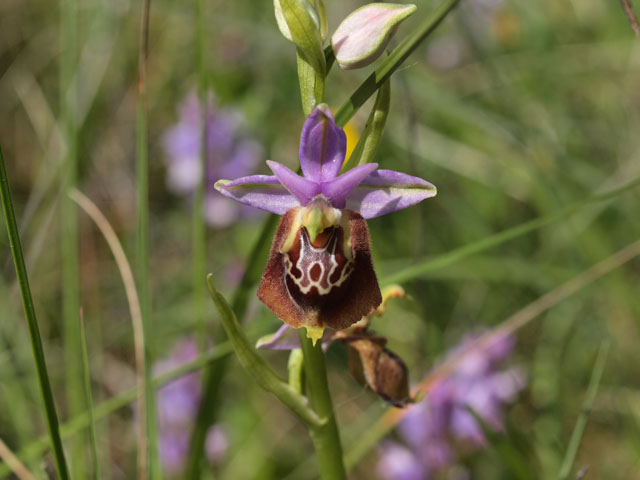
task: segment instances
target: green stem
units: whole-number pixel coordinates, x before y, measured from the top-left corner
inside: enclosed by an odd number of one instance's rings
[[[201,175],[194,194],[194,207],[192,223],[193,273],[194,314],[199,340],[199,346],[202,352],[206,349],[207,337],[205,326],[205,315],[206,287],[205,283],[206,267],[206,229],[204,217],[204,208],[207,179],[207,161],[208,157],[207,144],[207,121],[208,107],[206,69],[206,49],[207,41],[206,36],[204,6],[203,0],[195,0],[194,19],[196,26],[196,58],[198,81],[198,92],[199,102],[202,110],[201,117],[201,132],[200,161]]]
[[[84,318],[80,312],[80,334],[82,357],[84,388],[86,400],[89,423],[90,441],[93,457],[93,478],[97,480],[101,479],[97,441],[93,404],[93,399],[91,389],[91,383],[89,359],[86,338],[86,332]],[[81,473],[86,476],[86,471]]]
[[[48,425],[49,433],[54,455],[58,477],[62,480],[67,480],[69,476],[63,449],[54,399],[46,367],[43,348],[32,298],[17,225],[2,150],[0,146],[0,194],[14,263],[18,280],[23,306],[31,340],[32,350]]]
[[[444,0],[425,20],[386,57],[369,77],[364,81],[338,111],[335,116],[336,123],[340,126],[344,126],[348,121],[376,90],[387,80],[430,33],[435,29],[451,10],[455,7],[459,0]]]
[[[149,170],[148,149],[148,119],[146,99],[146,69],[148,53],[148,37],[150,6],[150,0],[144,0],[142,7],[139,54],[138,90],[136,136],[137,158],[137,265],[138,283],[145,349],[144,376],[144,413],[140,418],[144,424],[139,440],[139,458],[138,471],[141,478],[158,478],[160,474],[157,458],[157,445],[155,403],[155,397],[151,380],[151,371],[153,359],[153,331],[150,316],[151,306],[149,280],[149,227],[148,174]]]
[[[307,338],[305,330],[300,329],[300,339],[304,356],[304,366],[313,406],[317,414],[327,422],[322,426],[309,429],[316,453],[322,480],[335,480],[346,479],[346,471],[344,466],[341,442],[329,389],[324,356],[321,341],[314,346],[311,340]]]
[[[75,0],[60,0],[60,58],[59,87],[61,120],[66,150],[61,178],[62,196],[60,204],[60,231],[62,278],[62,302],[63,334],[67,402],[69,415],[74,415],[83,410],[81,360],[78,316],[80,307],[79,290],[78,233],[78,222],[76,205],[67,195],[77,184],[78,169],[76,112],[77,104],[77,92],[73,76],[77,60],[77,6]],[[85,451],[86,441],[79,437],[71,443],[71,468],[75,477],[81,477],[86,472]]]
[[[323,101],[324,97],[325,79],[324,75],[316,71],[310,63],[309,64],[298,48],[297,55],[297,62],[299,82],[301,98],[302,108],[305,115],[310,114],[314,107]]]

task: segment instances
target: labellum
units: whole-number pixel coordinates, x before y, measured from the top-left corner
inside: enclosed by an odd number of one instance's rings
[[[349,210],[339,210],[332,208],[324,197],[318,196],[309,206],[292,209],[284,215],[277,229],[267,266],[258,290],[258,297],[282,320],[293,327],[322,328],[326,326],[336,329],[344,329],[373,311],[383,301],[371,260],[369,234],[365,220],[356,212]],[[327,225],[318,232],[318,223]]]

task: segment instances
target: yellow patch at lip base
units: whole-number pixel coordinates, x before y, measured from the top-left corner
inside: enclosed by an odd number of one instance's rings
[[[324,330],[324,327],[310,326],[306,326],[306,334],[307,338],[311,339],[312,341],[314,348],[318,340],[322,338]]]

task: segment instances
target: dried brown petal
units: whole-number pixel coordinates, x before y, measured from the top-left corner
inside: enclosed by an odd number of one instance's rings
[[[387,401],[396,406],[401,407],[411,402],[408,379],[408,370],[402,359],[385,347],[386,338],[364,335],[342,339],[349,347],[348,357],[350,370],[355,379],[361,384],[369,387],[377,394]]]

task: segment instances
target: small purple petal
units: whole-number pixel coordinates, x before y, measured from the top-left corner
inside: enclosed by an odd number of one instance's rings
[[[451,415],[450,424],[450,428],[453,435],[457,438],[466,440],[471,442],[477,446],[482,447],[486,446],[487,440],[481,427],[469,410],[460,407],[456,407]]]
[[[384,479],[389,480],[423,480],[429,477],[429,471],[416,457],[412,451],[394,442],[384,442],[381,448],[382,453],[376,469],[379,476]]]
[[[359,184],[347,199],[346,208],[359,212],[365,219],[373,218],[409,207],[436,195],[436,187],[423,179],[398,172],[389,170],[375,170]]]
[[[256,348],[268,350],[286,350],[288,351],[301,348],[299,338],[298,330],[293,328],[286,324],[283,324],[275,333],[263,336],[256,343]],[[322,347],[325,352],[327,351],[333,341],[333,332],[326,328],[323,333],[322,342]]]
[[[280,182],[295,198],[297,198],[301,205],[307,205],[314,197],[320,193],[320,187],[317,183],[300,176],[285,166],[277,162],[267,160],[267,164]]]
[[[268,350],[291,350],[300,348],[299,336],[297,331],[286,324],[283,324],[276,332],[270,335],[267,335],[259,339],[256,344],[256,348]]]
[[[494,394],[497,399],[502,402],[512,402],[515,398],[526,385],[527,381],[527,375],[524,369],[521,367],[516,366],[495,374],[492,379]]]
[[[226,227],[232,224],[239,216],[239,211],[242,207],[241,205],[231,200],[231,199],[222,197],[216,194],[217,195],[208,195],[205,197],[204,212],[206,220],[208,224],[218,228]]]
[[[304,176],[308,179],[318,183],[332,180],[337,177],[346,155],[346,135],[343,129],[336,125],[330,110],[326,103],[317,106],[307,118],[303,127],[299,152],[301,166]]]
[[[159,457],[165,472],[170,475],[177,475],[182,469],[188,456],[189,448],[190,432],[186,430],[167,431],[159,433],[158,443]]]
[[[347,196],[368,176],[379,166],[375,163],[368,163],[354,168],[332,180],[321,184],[322,193],[329,199],[335,208],[343,209],[345,207]]]
[[[237,179],[233,181],[223,180],[216,182],[215,187],[220,193],[241,203],[255,207],[280,215],[282,215],[292,208],[298,207],[300,205],[297,199],[280,183],[276,177],[264,175],[254,175]]]
[[[205,442],[205,453],[210,463],[215,464],[220,463],[226,454],[229,446],[229,442],[225,431],[218,425],[214,425],[208,430]]]

